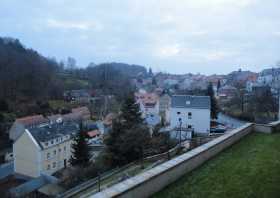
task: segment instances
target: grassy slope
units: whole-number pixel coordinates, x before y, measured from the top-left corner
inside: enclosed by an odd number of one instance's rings
[[[156,194],[154,197],[209,197],[214,198],[218,197],[235,198],[241,197],[264,198],[280,197],[280,133],[271,135],[261,134],[253,134],[246,137],[239,143],[236,144],[198,169],[180,179],[176,182],[172,184],[162,191]]]

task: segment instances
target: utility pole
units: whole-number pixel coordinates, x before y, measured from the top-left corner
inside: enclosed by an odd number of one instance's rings
[[[182,127],[182,120],[183,119],[179,118],[180,127],[180,131],[179,144],[181,148],[181,141]]]
[[[99,172],[98,175],[98,192],[102,191],[101,190],[101,183],[100,185],[101,181],[101,177]]]
[[[170,146],[169,140],[170,136],[170,131],[168,131],[167,145],[168,150],[167,153],[168,160],[170,160],[170,152],[169,154]]]
[[[278,119],[280,122],[280,91],[278,88]]]

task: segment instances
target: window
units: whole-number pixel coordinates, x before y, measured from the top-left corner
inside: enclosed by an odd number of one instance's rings
[[[56,150],[55,151],[54,149],[53,154],[56,155]]]
[[[61,148],[59,148],[58,151],[61,152]]]
[[[181,113],[182,112],[177,112],[177,115],[180,115]]]
[[[190,125],[188,125],[188,129],[191,129],[193,127]]]
[[[55,142],[52,140],[51,143],[52,144]]]
[[[56,141],[57,142],[60,140],[57,138]]]
[[[50,153],[47,153],[47,159],[51,158],[50,157]]]
[[[188,119],[192,119],[192,112],[188,112]]]
[[[66,146],[64,146],[64,151],[66,151]]]
[[[45,146],[48,146],[48,142],[45,142]]]
[[[47,170],[50,170],[51,167],[49,163],[47,166]]]
[[[53,162],[53,168],[57,167],[56,166],[56,162]]]

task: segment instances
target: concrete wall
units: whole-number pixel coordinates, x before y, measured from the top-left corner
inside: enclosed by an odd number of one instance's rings
[[[280,121],[276,121],[268,124],[254,124],[254,128],[255,132],[266,133],[270,134],[268,133],[280,132]]]
[[[154,193],[159,191],[185,174],[191,171],[199,166],[209,159],[238,141],[243,137],[252,132],[254,128],[254,124],[247,124],[222,136],[214,140],[173,159],[158,166],[150,170],[108,188],[101,192],[91,196],[97,198],[110,197],[141,198],[150,196]]]
[[[273,129],[273,132],[280,132],[280,120],[275,122],[270,123]]]

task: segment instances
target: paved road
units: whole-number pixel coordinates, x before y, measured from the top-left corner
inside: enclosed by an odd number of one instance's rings
[[[232,128],[237,128],[245,124],[247,122],[239,120],[231,117],[224,114],[220,113],[218,117],[218,120],[217,121],[221,123],[226,125],[227,127]]]

